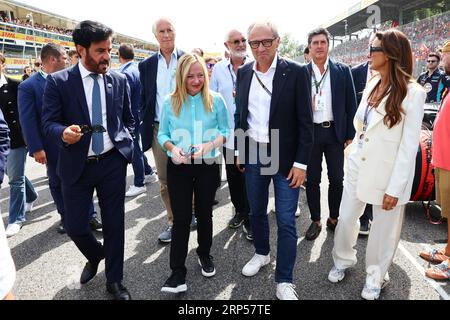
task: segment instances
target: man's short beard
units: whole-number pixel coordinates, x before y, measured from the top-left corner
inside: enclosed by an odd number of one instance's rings
[[[231,57],[234,58],[245,58],[247,54],[246,51],[234,51],[232,52],[231,53]]]

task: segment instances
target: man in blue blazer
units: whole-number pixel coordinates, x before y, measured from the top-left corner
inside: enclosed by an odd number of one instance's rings
[[[319,235],[322,229],[321,220],[321,197],[320,188],[322,173],[322,166],[323,156],[325,156],[327,166],[329,185],[328,197],[329,215],[327,226],[330,230],[334,230],[338,222],[339,212],[343,189],[344,169],[344,149],[353,140],[355,133],[353,122],[357,108],[355,91],[351,71],[348,66],[331,60],[328,55],[330,40],[330,34],[326,29],[320,28],[311,32],[308,37],[308,44],[312,60],[308,65],[311,77],[314,127],[314,143],[308,168],[306,189],[308,206],[309,206],[312,222],[306,233],[305,238],[310,241],[315,240]]]
[[[83,21],[77,25],[73,32],[73,40],[81,58],[80,63],[73,67],[48,76],[44,96],[42,115],[44,134],[54,141],[60,148],[58,156],[57,173],[61,179],[65,210],[65,226],[68,234],[88,261],[79,280],[84,285],[96,275],[100,261],[106,259],[107,290],[118,300],[127,300],[132,299],[127,289],[122,285],[124,253],[124,220],[126,176],[127,164],[132,162],[134,122],[130,106],[130,90],[125,76],[108,70],[111,58],[113,30],[99,23],[90,21]],[[97,192],[103,223],[104,245],[97,241],[89,227],[88,209],[92,202],[94,188]]]
[[[141,91],[141,86],[138,66],[134,61],[135,54],[133,46],[130,44],[122,44],[119,48],[119,60],[121,64],[120,72],[125,75],[130,86],[130,92],[131,108],[135,122],[134,155],[132,165],[134,173],[134,183],[126,193],[126,197],[133,197],[146,192],[145,184],[156,178],[151,167],[148,163],[147,159],[142,151],[140,140],[140,133]]]
[[[61,182],[56,172],[59,149],[49,136],[44,135],[41,118],[42,116],[42,104],[47,75],[64,69],[66,65],[67,56],[64,48],[57,44],[49,43],[42,48],[40,56],[41,56],[42,66],[41,70],[19,85],[18,98],[19,114],[23,129],[23,134],[28,146],[30,156],[34,158],[36,162],[47,166],[47,175],[49,179],[49,186],[52,197],[56,205],[58,213],[61,215],[61,222],[58,228],[58,232],[62,234],[65,233],[64,224],[64,203],[61,188]],[[99,230],[103,227],[97,219],[93,203],[89,210],[90,214],[90,225],[93,230]]]
[[[153,32],[160,46],[160,50],[152,56],[139,64],[139,69],[142,88],[141,93],[141,112],[142,120],[140,134],[141,132],[143,152],[145,152],[151,148],[154,156],[160,187],[161,198],[166,209],[169,222],[169,225],[164,232],[159,235],[158,240],[162,243],[166,244],[171,242],[171,234],[173,219],[173,215],[171,207],[167,185],[167,164],[168,158],[167,154],[159,144],[157,138],[160,118],[165,97],[175,90],[176,80],[175,78],[178,61],[185,52],[175,49],[176,30],[172,22],[164,17],[155,22],[153,26]]]
[[[283,59],[276,54],[281,40],[277,28],[270,22],[254,24],[249,28],[248,41],[256,61],[245,65],[239,69],[237,77],[236,106],[235,120],[237,132],[236,146],[239,153],[239,162],[245,166],[245,177],[250,208],[250,218],[256,253],[242,270],[243,275],[250,277],[255,276],[261,268],[270,263],[270,242],[267,209],[269,194],[269,185],[273,180],[275,191],[275,200],[277,208],[278,238],[275,280],[277,284],[276,296],[281,300],[298,300],[293,283],[293,271],[296,259],[297,244],[296,220],[295,215],[298,205],[299,189],[305,180],[307,167],[313,142],[313,128],[311,106],[311,85],[307,69],[294,62]]]

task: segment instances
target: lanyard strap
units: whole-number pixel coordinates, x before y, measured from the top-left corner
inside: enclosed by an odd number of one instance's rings
[[[233,90],[236,91],[236,80],[234,75],[234,71],[231,70],[232,66],[231,67],[231,62],[228,66],[228,70],[230,74],[231,79],[232,79],[233,86]]]
[[[317,82],[317,78],[316,78],[314,70],[313,71],[312,73],[313,81],[316,91],[316,94],[319,94],[320,90],[321,89],[323,88],[325,81],[328,75],[329,68],[328,66],[325,72],[320,81],[321,82]]]
[[[368,104],[365,111],[363,123],[363,131],[365,132],[367,129],[369,116],[371,112],[374,108],[374,107]]]
[[[270,97],[272,97],[272,93],[270,91],[264,84],[261,80],[256,72],[254,72],[255,75],[258,81],[261,86]]]

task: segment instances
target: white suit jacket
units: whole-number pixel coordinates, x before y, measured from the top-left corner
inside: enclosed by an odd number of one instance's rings
[[[415,82],[410,82],[408,86],[408,92],[402,104],[404,112],[400,123],[390,129],[384,124],[383,120],[386,113],[385,108],[387,96],[381,103],[373,115],[365,136],[363,147],[357,154],[360,159],[360,166],[357,184],[357,198],[363,202],[375,205],[382,205],[385,194],[399,199],[398,205],[403,205],[409,202],[411,194],[422,124],[426,97],[425,90]],[[368,97],[380,79],[377,75],[369,81],[363,95],[359,108],[366,109]],[[358,137],[362,134],[363,122],[356,116],[354,121],[356,136],[351,146],[353,153],[358,146]]]

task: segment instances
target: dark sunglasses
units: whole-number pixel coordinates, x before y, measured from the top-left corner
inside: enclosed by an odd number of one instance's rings
[[[206,65],[209,70],[212,70],[215,66],[215,64],[213,63],[207,63]]]
[[[439,61],[435,60],[427,60],[427,63],[436,63]]]
[[[40,67],[41,65],[41,63],[36,63],[34,64],[36,67]]]
[[[369,50],[371,55],[372,53],[376,52],[384,52],[383,48],[381,47],[376,47],[370,46]]]
[[[238,45],[242,43],[243,44],[245,44],[247,40],[244,38],[240,39],[239,39],[232,41],[233,44],[237,46]]]
[[[106,132],[106,129],[101,125],[95,125],[91,127],[92,126],[86,125],[81,125],[80,128],[81,128],[81,132],[82,134],[95,133],[102,133]]]
[[[277,39],[278,38],[273,38],[275,39],[266,39],[259,41],[248,41],[249,44],[252,49],[257,49],[259,48],[261,44],[266,48],[268,48],[272,47],[273,43],[273,41]]]

